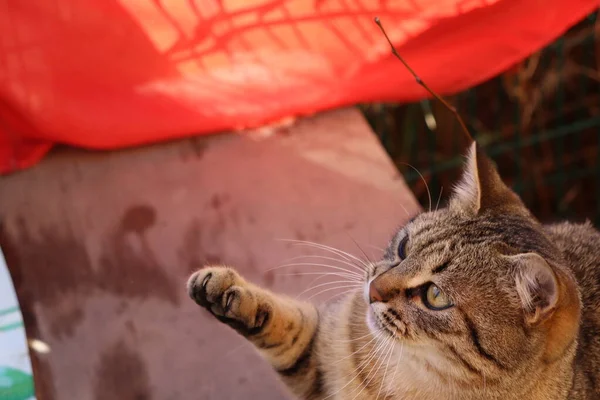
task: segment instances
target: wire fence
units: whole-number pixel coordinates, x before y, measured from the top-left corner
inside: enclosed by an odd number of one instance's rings
[[[599,12],[594,12],[550,45],[534,54],[502,75],[448,99],[457,108],[474,136],[496,163],[503,178],[522,198],[535,215],[544,222],[567,218],[574,220],[590,219],[600,227],[600,23]],[[435,199],[440,195],[444,200],[450,194],[452,185],[460,175],[465,145],[456,120],[442,105],[427,100],[419,103],[407,104],[368,104],[360,107],[423,206],[429,207],[425,184],[417,172],[406,164],[412,165],[421,172]]]

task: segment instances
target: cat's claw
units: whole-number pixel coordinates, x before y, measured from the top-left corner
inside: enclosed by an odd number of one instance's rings
[[[225,292],[238,282],[238,278],[237,273],[228,268],[220,267],[208,267],[194,273],[188,280],[188,294],[196,303],[212,312],[221,315],[226,308],[230,308],[231,300],[229,296],[225,296]]]
[[[258,318],[257,315],[263,313],[257,301],[257,297],[252,295],[244,280],[234,270],[224,267],[208,267],[194,273],[188,280],[188,294],[196,303],[207,310],[221,321],[230,325],[238,330],[244,328],[248,329],[257,328],[257,324],[261,325],[264,321],[265,317]]]

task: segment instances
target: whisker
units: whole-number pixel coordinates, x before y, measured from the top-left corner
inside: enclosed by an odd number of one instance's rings
[[[369,266],[365,261],[354,255],[350,253],[329,246],[321,245],[317,243],[307,243],[295,243],[295,245],[303,245],[315,247],[324,250],[333,252],[343,258],[352,263],[354,259],[359,264],[352,264],[354,265],[362,270],[370,268]]]
[[[301,273],[297,274],[286,274],[289,275],[319,275],[306,286],[310,286],[306,290],[296,296],[297,298],[306,292],[318,287],[323,286],[328,284],[339,283],[343,282],[347,283],[363,285],[363,281],[355,278],[357,277],[342,274],[334,273]],[[319,280],[329,276],[336,276],[334,277],[344,278],[344,280],[342,281],[325,282],[325,283],[314,286],[312,285]]]
[[[349,343],[363,339],[370,336],[373,336],[373,333],[370,332],[366,334],[357,338],[347,339],[340,339],[335,341],[335,342],[340,343]],[[364,325],[361,325],[359,326],[364,327]]]
[[[386,340],[385,338],[382,345],[376,354],[378,358],[374,361],[375,365],[371,367],[371,369],[367,375],[367,379],[369,379],[369,377],[374,368],[378,365],[381,359],[380,355],[382,355],[386,350],[391,341],[392,338],[388,336]],[[359,388],[362,387],[362,388],[355,397],[355,398],[364,390],[365,386],[364,381],[360,381],[358,387],[353,390],[350,394],[354,392]],[[373,359],[372,357],[369,362],[370,364]],[[360,375],[364,369],[359,372]]]
[[[364,251],[360,246],[356,240],[347,232],[347,233],[349,237],[353,242],[365,258],[365,260],[371,264],[373,264],[373,262]]]
[[[372,377],[368,378],[371,374],[370,372],[367,376],[367,379],[369,379],[367,383],[363,385],[362,389],[354,396],[352,400],[356,399],[364,390],[377,375],[378,372],[385,362],[385,360],[389,353],[393,349],[394,343],[394,338],[390,336],[383,352],[387,354],[385,356],[378,360],[376,364],[377,368],[374,372]]]
[[[346,356],[335,362],[333,363],[336,364],[342,361],[351,357],[355,354],[359,352],[375,340],[382,335],[383,335],[383,332],[379,332],[378,335],[379,336],[375,336],[369,341],[357,350],[350,354]]]
[[[332,300],[336,298],[350,293],[354,291],[352,290],[349,290],[336,294],[332,296],[327,299],[327,302],[331,302]],[[361,285],[356,288],[358,289],[362,288],[363,285]]]
[[[339,286],[331,288],[328,288],[320,291],[315,294],[311,295],[310,297],[305,300],[308,301],[315,297],[327,292],[338,289],[351,288],[355,289],[358,288],[362,287],[362,285],[357,285],[355,284],[353,285]]]
[[[358,269],[361,273],[364,271],[362,267],[355,264],[351,262],[341,259],[330,257],[319,255],[304,255],[300,256],[294,257],[285,261],[286,262],[298,260],[305,258],[317,258],[338,262],[347,265],[355,269]]]
[[[399,205],[403,210],[405,212],[406,216],[410,218],[410,214],[406,208],[403,204],[399,203]]]
[[[318,277],[314,279],[307,285],[309,289],[318,281],[323,278],[325,277],[323,276],[318,276]],[[351,283],[360,282],[353,278],[351,280],[348,278],[347,278],[343,281],[346,282]],[[298,296],[295,297],[298,298]]]
[[[363,279],[363,275],[346,269],[338,266],[334,266],[326,264],[312,263],[292,263],[290,264],[286,264],[268,269],[267,271],[272,271],[284,268],[292,267],[297,266],[308,266],[323,267],[341,271],[348,274],[351,274],[362,280]]]
[[[349,324],[349,326],[352,326],[361,329],[365,329],[365,330],[369,329],[367,325],[365,324],[360,325],[358,324]],[[343,341],[349,342],[354,340],[355,339],[349,340],[351,339],[340,339],[340,341],[345,342]],[[369,334],[371,334],[373,333],[369,331]]]
[[[396,361],[396,366],[392,378],[389,382],[388,386],[388,390],[392,389],[390,387],[393,382],[395,382],[395,377],[397,373],[399,364],[400,364],[403,353],[404,346],[404,342],[401,342],[400,354],[399,355],[397,360]]]
[[[334,276],[347,278],[351,280],[354,280],[358,282],[363,282],[363,279],[359,280],[355,278],[355,275],[352,275],[344,273],[324,272],[325,273],[313,272],[297,272],[293,273],[278,273],[275,275],[280,276],[297,276],[316,275],[320,275],[321,277],[328,276]]]
[[[390,361],[393,354],[393,344],[390,348],[389,354],[387,360],[386,365],[382,379],[379,390],[375,399],[376,400],[378,400],[380,394],[383,387],[389,366]]]
[[[368,353],[364,360],[346,376],[349,376],[357,372],[344,386],[334,393],[324,398],[323,400],[326,400],[338,394],[359,376],[366,367],[372,358],[377,354],[384,344],[391,338],[389,337],[380,341],[378,335],[378,339],[372,350]],[[382,329],[379,333],[383,333]]]
[[[317,285],[313,286],[305,290],[296,296],[296,298],[297,298],[306,293],[317,288],[325,286],[337,284],[342,283],[353,283],[352,281],[344,280],[341,280],[337,281],[327,282]]]
[[[435,211],[438,211],[439,206],[443,191],[443,186],[442,186],[440,191],[436,206]]]
[[[295,245],[305,245],[319,249],[323,250],[328,251],[341,257],[347,261],[351,261],[355,256],[349,257],[342,251],[336,248],[322,244],[310,241],[293,239],[276,239],[276,240],[293,243]],[[356,260],[360,261],[359,259]]]
[[[355,256],[351,254],[336,248],[329,246],[309,241],[302,240],[288,239],[280,239],[281,241],[285,241],[294,243],[298,245],[305,245],[310,246],[331,252],[337,254],[348,261],[354,260],[357,261],[366,268],[368,267],[362,260]]]
[[[374,249],[383,252],[381,253],[385,252],[385,249],[382,248],[371,244],[368,244],[366,245]]]
[[[225,358],[226,358],[232,355],[238,351],[245,347],[251,347],[250,343],[248,342],[244,342],[238,346],[235,347],[227,352],[223,355],[220,357]]]
[[[364,327],[362,328],[366,327],[366,323],[363,322],[359,323],[351,322],[353,323],[348,323],[349,326]]]
[[[429,202],[429,210],[431,213],[432,207],[432,198],[430,190],[426,180],[419,170],[415,167],[408,163],[402,162],[399,164],[403,164],[413,169],[420,177],[425,185],[427,191]]]

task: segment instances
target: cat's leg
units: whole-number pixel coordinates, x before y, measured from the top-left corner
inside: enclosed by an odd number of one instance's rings
[[[235,270],[225,267],[208,267],[194,273],[188,281],[188,291],[191,298],[198,304],[206,309],[220,321],[230,326],[254,344],[280,375],[283,380],[294,393],[304,399],[318,399],[323,398],[321,376],[314,353],[319,319],[317,310],[313,305],[278,295],[245,281]]]

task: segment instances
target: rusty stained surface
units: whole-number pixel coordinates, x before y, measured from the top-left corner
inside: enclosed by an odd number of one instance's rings
[[[47,354],[31,354],[39,400],[70,399],[285,399],[288,395],[267,364],[240,337],[208,316],[187,297],[184,285],[189,274],[208,262],[234,265],[249,279],[290,295],[305,291],[314,276],[290,276],[296,272],[324,270],[303,266],[270,270],[301,254],[328,254],[277,239],[311,240],[361,255],[354,241],[374,258],[396,228],[418,211],[418,205],[358,111],[348,108],[304,119],[287,131],[269,135],[224,135],[186,140],[124,151],[96,153],[67,149],[57,150],[38,166],[0,179],[0,245],[5,255],[23,311],[28,336],[46,342],[52,350]]]

